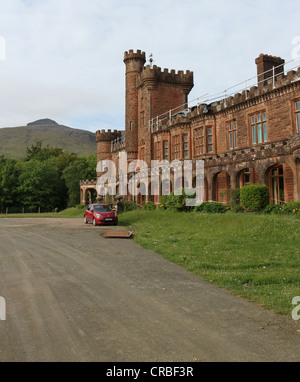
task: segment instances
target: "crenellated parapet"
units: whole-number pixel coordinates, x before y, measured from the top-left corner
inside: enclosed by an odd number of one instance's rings
[[[140,50],[135,51],[137,52],[132,51],[134,50],[124,51],[124,62],[126,65],[129,61],[133,60],[142,61],[144,64],[146,61],[146,54]]]
[[[286,74],[282,73],[276,76],[275,81],[271,78],[266,81],[266,85],[262,86],[253,86],[249,89],[244,90],[231,96],[225,96],[224,98],[209,104],[199,104],[172,115],[171,119],[164,116],[162,120],[158,119],[153,122],[152,131],[162,131],[181,124],[187,123],[196,118],[208,118],[212,115],[223,112],[225,113],[255,105],[256,103],[267,100],[270,98],[285,92],[289,89],[293,89],[300,86],[300,67],[296,71],[294,70],[288,71]]]
[[[103,128],[103,130],[98,130],[96,133],[96,142],[110,142],[122,136],[122,131],[117,130],[113,130],[113,131],[109,129],[106,132]]]
[[[150,65],[146,65],[142,70],[138,77],[138,87],[143,85],[149,88],[154,88],[157,84],[161,82],[167,84],[175,85],[180,86],[186,89],[186,93],[189,93],[192,88],[193,88],[194,84],[193,72],[188,70],[185,72],[181,70],[176,72],[174,69],[170,70],[165,68],[163,70],[159,67],[155,65],[152,68]]]
[[[80,186],[82,187],[95,186],[96,184],[96,180],[92,179],[93,180],[81,180],[80,182]]]
[[[114,130],[113,131],[109,130],[105,131],[106,130],[100,130],[96,132],[97,152],[97,162],[108,160],[112,160],[112,152],[111,148],[114,141],[118,140],[122,135],[122,131]]]

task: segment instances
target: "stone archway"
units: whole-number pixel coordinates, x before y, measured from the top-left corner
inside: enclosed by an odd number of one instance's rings
[[[138,182],[137,186],[139,189],[140,190],[136,197],[137,204],[141,206],[145,203],[147,202],[148,197],[148,193],[147,184],[144,183],[146,182],[141,181],[139,182]]]
[[[193,189],[195,189],[199,196],[201,195],[203,197],[203,201],[208,201],[208,181],[206,176],[204,176],[204,192],[200,189],[198,190],[196,189],[197,185],[197,181],[196,176],[194,176],[192,181],[192,185]]]
[[[267,169],[265,173],[266,183],[268,185],[270,194],[270,204],[275,204],[286,203],[290,201],[294,200],[294,176],[292,168],[288,164],[284,163],[276,163],[271,166]]]
[[[221,171],[217,172],[219,173],[214,174],[212,181],[212,193],[213,201],[225,203],[229,202],[228,201],[228,195],[226,191],[230,190],[231,186],[230,181],[230,177],[229,173],[225,170]]]
[[[96,201],[98,195],[96,187],[96,181],[94,180],[84,180],[80,181],[80,204],[84,204],[86,205],[92,202],[90,201]]]

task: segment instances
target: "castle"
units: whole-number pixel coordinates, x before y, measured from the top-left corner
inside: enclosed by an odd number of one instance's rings
[[[193,72],[162,69],[155,65],[146,65],[146,56],[144,52],[130,50],[123,55],[126,69],[126,92],[125,131],[97,131],[96,136],[98,162],[102,161],[104,167],[98,170],[98,177],[105,173],[105,160],[113,160],[118,168],[119,153],[126,150],[128,162],[137,159],[145,161],[150,166],[151,160],[181,160],[204,161],[205,180],[205,190],[204,201],[226,201],[226,190],[240,188],[244,185],[253,183],[266,184],[270,191],[270,202],[275,204],[300,199],[300,68],[284,72],[285,61],[279,57],[262,54],[255,60],[257,67],[257,77],[255,85],[231,95],[225,93],[222,98],[208,102],[199,102],[192,107],[188,106],[188,96],[194,85]],[[149,201],[159,204],[163,184],[158,185],[159,195],[151,195],[151,180],[149,176],[146,195],[127,195],[127,199],[133,199],[139,204]],[[171,183],[171,192],[183,186],[184,180],[173,179]],[[82,202],[86,198],[82,187]],[[118,179],[116,179],[116,190],[118,195]],[[92,185],[85,184],[86,190]]]

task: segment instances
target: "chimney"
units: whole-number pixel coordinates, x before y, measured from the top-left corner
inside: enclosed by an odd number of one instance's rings
[[[257,77],[258,83],[261,87],[262,86],[267,84],[267,79],[269,79],[273,77],[273,68],[275,68],[274,71],[275,76],[279,75],[280,74],[284,72],[284,66],[285,60],[279,57],[269,55],[261,54],[260,54],[258,58],[256,58],[255,62],[257,66]],[[276,81],[276,76],[275,78]]]

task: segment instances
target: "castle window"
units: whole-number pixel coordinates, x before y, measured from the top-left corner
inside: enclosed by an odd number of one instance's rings
[[[297,101],[295,104],[296,116],[296,120],[297,132],[300,133],[300,101]]]
[[[210,126],[211,127],[207,127],[206,135],[207,141],[207,152],[209,153],[213,152],[213,136],[212,127]]]
[[[169,154],[168,141],[163,141],[163,159],[165,160],[169,160]]]
[[[204,153],[204,128],[202,127],[195,129],[193,133],[194,137],[194,155],[199,155]]]
[[[161,143],[162,142],[159,141],[155,142],[154,146],[155,150],[155,158],[156,160],[160,160],[161,158]]]
[[[265,142],[267,141],[267,125],[266,112],[264,111],[251,116],[251,122],[252,142],[253,144]]]
[[[235,120],[230,122],[229,121],[228,128],[229,146],[229,149],[233,149],[237,147],[237,125]]]
[[[177,135],[173,137],[173,159],[180,159],[180,137],[181,136]]]
[[[183,134],[183,158],[185,159],[189,157],[188,141],[188,134]]]
[[[247,167],[244,171],[244,185],[250,184],[250,169],[248,168]]]
[[[130,130],[132,130],[132,121],[130,121]]]
[[[145,160],[145,147],[141,147],[140,150],[140,152],[139,159],[143,161]]]

